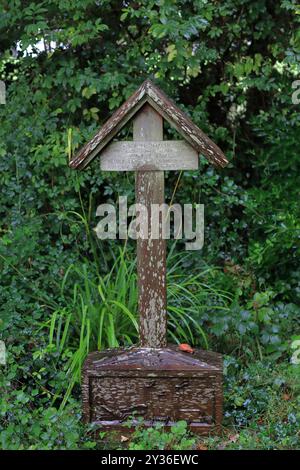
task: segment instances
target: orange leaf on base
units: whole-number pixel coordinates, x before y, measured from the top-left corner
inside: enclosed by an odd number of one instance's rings
[[[194,349],[189,345],[185,343],[181,343],[179,346],[179,349],[184,352],[193,354],[194,353]]]

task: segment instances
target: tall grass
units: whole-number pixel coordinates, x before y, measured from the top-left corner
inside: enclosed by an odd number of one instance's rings
[[[104,276],[100,276],[91,263],[87,261],[79,265],[71,265],[65,273],[61,287],[61,295],[64,305],[54,311],[51,318],[46,325],[49,330],[49,347],[56,350],[58,357],[69,356],[67,364],[68,387],[60,406],[64,407],[75,384],[80,381],[81,371],[84,360],[89,351],[122,346],[129,346],[138,342],[138,307],[136,261],[129,256],[125,249],[120,249],[119,254],[110,271]],[[208,311],[212,309],[229,310],[230,298],[226,293],[215,289],[207,280],[212,275],[212,267],[204,269],[199,272],[186,275],[183,266],[188,260],[191,255],[182,256],[182,253],[174,254],[172,249],[167,260],[168,268],[167,284],[168,288],[168,332],[169,340],[176,343],[184,342],[204,348],[208,348],[209,344],[207,336],[200,323],[203,310]]]

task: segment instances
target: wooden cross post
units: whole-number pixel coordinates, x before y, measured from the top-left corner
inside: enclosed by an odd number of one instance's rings
[[[163,220],[160,221],[159,239],[151,239],[151,204],[164,204],[164,171],[136,171],[136,202],[141,203],[148,209],[148,239],[137,238],[137,261],[139,306],[140,336],[140,343],[141,347],[157,348],[164,348],[167,344],[167,324],[166,301],[166,243],[162,236],[162,228]],[[163,140],[163,119],[151,106],[145,105],[135,118],[133,122],[133,137],[134,141],[150,142]]]
[[[147,79],[136,91],[109,119],[91,141],[86,144],[70,162],[71,168],[84,169],[95,157],[100,156],[100,171],[134,171],[136,175],[136,202],[147,208],[147,222],[148,238],[143,230],[142,238],[137,237],[138,298],[140,321],[140,345],[135,347],[93,352],[88,355],[84,365],[82,380],[83,414],[85,422],[94,422],[103,429],[124,431],[123,421],[136,414],[144,416],[144,424],[150,426],[157,422],[163,422],[167,428],[179,420],[186,420],[193,431],[206,434],[220,428],[222,417],[222,356],[214,352],[195,350],[193,355],[182,352],[174,345],[167,346],[166,279],[166,243],[163,238],[164,210],[159,211],[160,221],[157,230],[158,238],[152,237],[152,220],[152,204],[164,204],[164,170],[189,170],[198,168],[198,153],[202,154],[217,167],[225,166],[227,161],[221,150],[158,88]],[[163,141],[163,119],[170,123],[183,137],[184,141]],[[133,120],[133,141],[111,141],[129,120]]]

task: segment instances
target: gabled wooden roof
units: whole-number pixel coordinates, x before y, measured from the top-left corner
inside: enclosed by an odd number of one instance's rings
[[[78,169],[82,169],[86,167],[113,138],[121,129],[137,112],[147,102],[186,139],[197,152],[202,154],[214,165],[218,167],[224,167],[228,162],[225,156],[218,146],[199,128],[195,125],[187,115],[182,111],[157,87],[149,80],[146,80],[133,94],[128,100],[124,102],[121,106],[106,122],[93,138],[83,147],[79,151],[69,164],[71,168]]]

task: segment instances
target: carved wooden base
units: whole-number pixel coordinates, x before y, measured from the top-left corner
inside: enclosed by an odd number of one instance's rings
[[[172,426],[176,421],[185,420],[189,423],[191,431],[203,434],[218,431],[222,421],[222,357],[218,353],[197,350],[193,355],[179,351],[175,345],[167,348],[157,349],[135,347],[127,349],[117,349],[91,353],[86,360],[83,371],[83,383],[82,387],[83,403],[83,417],[86,422],[93,422],[97,424],[104,430],[120,430],[128,418],[143,416],[145,426],[152,426],[158,422],[162,422],[167,427]]]

